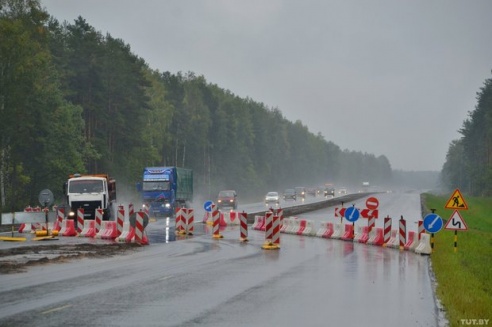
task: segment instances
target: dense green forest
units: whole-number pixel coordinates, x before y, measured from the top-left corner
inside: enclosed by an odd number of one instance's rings
[[[484,85],[477,94],[477,104],[474,111],[469,112],[469,117],[464,121],[463,126],[459,132],[463,135],[460,139],[452,141],[447,152],[446,160],[441,173],[441,177],[444,184],[450,189],[459,188],[464,192],[476,196],[492,196],[492,79],[487,79],[484,83]]]
[[[58,200],[62,198],[62,186],[69,173],[108,173],[117,179],[119,190],[133,191],[144,166],[173,165],[194,169],[196,192],[212,199],[221,188],[235,188],[242,198],[259,199],[267,191],[302,185],[311,187],[332,182],[349,186],[368,181],[373,185],[390,185],[393,173],[387,157],[342,149],[319,134],[315,136],[301,121],[289,122],[278,108],[273,108],[249,98],[241,98],[228,90],[207,82],[205,78],[191,73],[169,73],[153,69],[122,40],[102,34],[80,17],[71,22],[59,22],[41,7],[38,0],[0,0],[0,195],[2,211],[19,210],[27,204],[36,204],[39,192],[46,188],[51,189]]]

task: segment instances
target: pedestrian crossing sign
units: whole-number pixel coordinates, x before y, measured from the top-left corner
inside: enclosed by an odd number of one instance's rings
[[[459,189],[456,189],[447,202],[446,206],[445,207],[446,209],[463,210],[468,210],[468,206]]]

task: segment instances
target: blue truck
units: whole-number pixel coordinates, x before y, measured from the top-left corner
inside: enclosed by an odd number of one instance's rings
[[[146,167],[143,171],[143,175],[142,182],[137,184],[137,190],[141,193],[143,205],[147,207],[151,216],[159,216],[174,217],[177,208],[182,207],[188,207],[193,198],[193,171],[190,169],[175,167]]]

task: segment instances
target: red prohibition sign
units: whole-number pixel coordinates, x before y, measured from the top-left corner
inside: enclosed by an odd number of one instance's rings
[[[378,208],[379,204],[379,203],[378,199],[374,197],[371,197],[366,200],[366,207],[371,210],[376,210]]]

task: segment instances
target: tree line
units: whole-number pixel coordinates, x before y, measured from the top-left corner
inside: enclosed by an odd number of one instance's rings
[[[195,190],[211,198],[222,188],[234,188],[244,197],[255,198],[270,190],[281,190],[288,187],[341,183],[356,185],[366,181],[376,184],[389,184],[392,174],[391,165],[386,157],[342,149],[319,134],[315,135],[300,121],[289,122],[278,108],[273,108],[249,98],[241,98],[228,90],[207,82],[204,76],[197,76],[193,73],[170,73],[153,69],[122,40],[101,33],[80,16],[71,23],[58,21],[42,8],[38,0],[0,0],[0,139],[0,197],[2,211],[17,210],[37,202],[39,192],[46,188],[51,189],[59,201],[62,197],[62,186],[70,173],[108,173],[116,178],[120,188],[133,190],[145,166],[178,166],[194,169]]]
[[[470,111],[467,119],[463,122],[463,126],[459,131],[462,136],[458,139],[451,142],[448,149],[445,162],[441,174],[441,179],[444,185],[450,189],[460,188],[462,191],[475,196],[492,196],[492,79],[490,78],[485,80],[484,84],[477,93],[477,103],[474,110]]]

